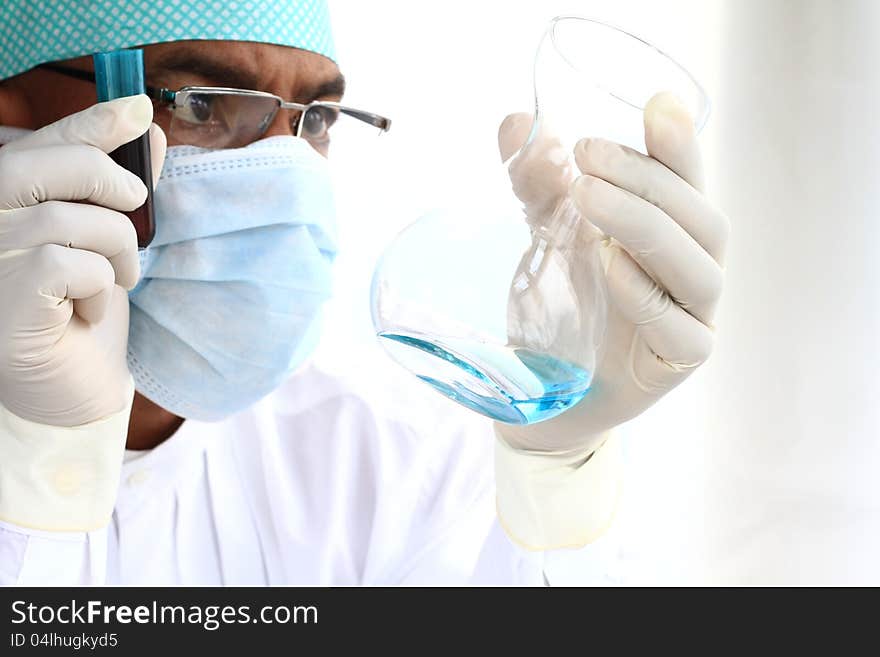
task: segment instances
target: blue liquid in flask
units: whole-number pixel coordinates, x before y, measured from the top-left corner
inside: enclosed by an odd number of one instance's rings
[[[500,422],[519,425],[535,423],[555,417],[581,401],[590,389],[592,374],[575,364],[522,347],[499,345],[457,338],[439,338],[412,332],[386,331],[377,334],[396,360],[444,395],[466,407]]]

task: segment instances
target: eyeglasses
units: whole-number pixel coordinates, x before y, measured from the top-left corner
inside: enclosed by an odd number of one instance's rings
[[[391,120],[383,116],[328,101],[316,101],[306,104],[285,101],[280,97],[267,92],[218,87],[185,86],[177,91],[147,86],[146,94],[161,106],[169,109],[172,115],[169,135],[181,143],[206,148],[233,148],[245,146],[259,139],[272,123],[280,109],[296,112],[290,121],[293,133],[309,142],[318,151],[326,155],[330,142],[330,131],[341,116],[347,116],[377,128],[382,132],[390,130]],[[95,73],[48,63],[37,67],[82,80],[95,83]]]

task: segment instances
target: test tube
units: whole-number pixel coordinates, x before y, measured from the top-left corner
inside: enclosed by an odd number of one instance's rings
[[[138,48],[117,51],[98,53],[93,56],[98,101],[103,102],[118,98],[145,93],[143,51]],[[144,183],[147,189],[147,197],[143,205],[132,211],[126,213],[134,225],[137,233],[138,247],[143,248],[149,245],[155,235],[155,226],[153,208],[153,186],[149,137],[149,132],[144,134],[110,153],[111,158],[124,168],[138,176]]]

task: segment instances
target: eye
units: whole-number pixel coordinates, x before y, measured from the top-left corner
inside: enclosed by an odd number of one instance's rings
[[[188,98],[185,106],[181,108],[184,119],[193,123],[204,123],[211,119],[214,103],[214,99],[211,95],[203,94],[193,94]]]
[[[336,121],[338,117],[338,110],[330,107],[322,106],[312,106],[306,110],[302,118],[301,136],[309,141],[320,142],[329,140],[329,131]]]

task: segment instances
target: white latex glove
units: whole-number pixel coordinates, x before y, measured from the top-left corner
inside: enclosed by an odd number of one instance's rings
[[[4,309],[0,316],[0,404],[19,418],[41,424],[72,427],[96,421],[123,410],[130,402],[131,386],[126,361],[128,302],[126,291],[136,284],[140,273],[134,225],[120,212],[133,210],[144,202],[147,191],[140,179],[117,164],[106,154],[150,130],[154,180],[158,180],[165,151],[165,136],[157,126],[151,126],[152,104],[146,96],[136,96],[99,104],[63,119],[0,148],[0,306]]]
[[[650,157],[603,139],[584,139],[577,144],[574,155],[582,176],[547,165],[548,157],[515,158],[509,167],[514,190],[523,202],[527,213],[550,209],[567,189],[582,214],[608,237],[603,256],[610,300],[604,350],[587,397],[572,409],[546,422],[525,426],[496,425],[497,433],[515,449],[543,452],[589,454],[604,442],[608,430],[640,414],[691,374],[711,354],[714,338],[711,320],[722,289],[722,260],[730,229],[728,219],[703,196],[703,171],[692,119],[672,94],[657,94],[644,109],[645,139]],[[506,159],[523,144],[530,128],[530,116],[519,114],[506,118],[498,134],[502,158]]]

